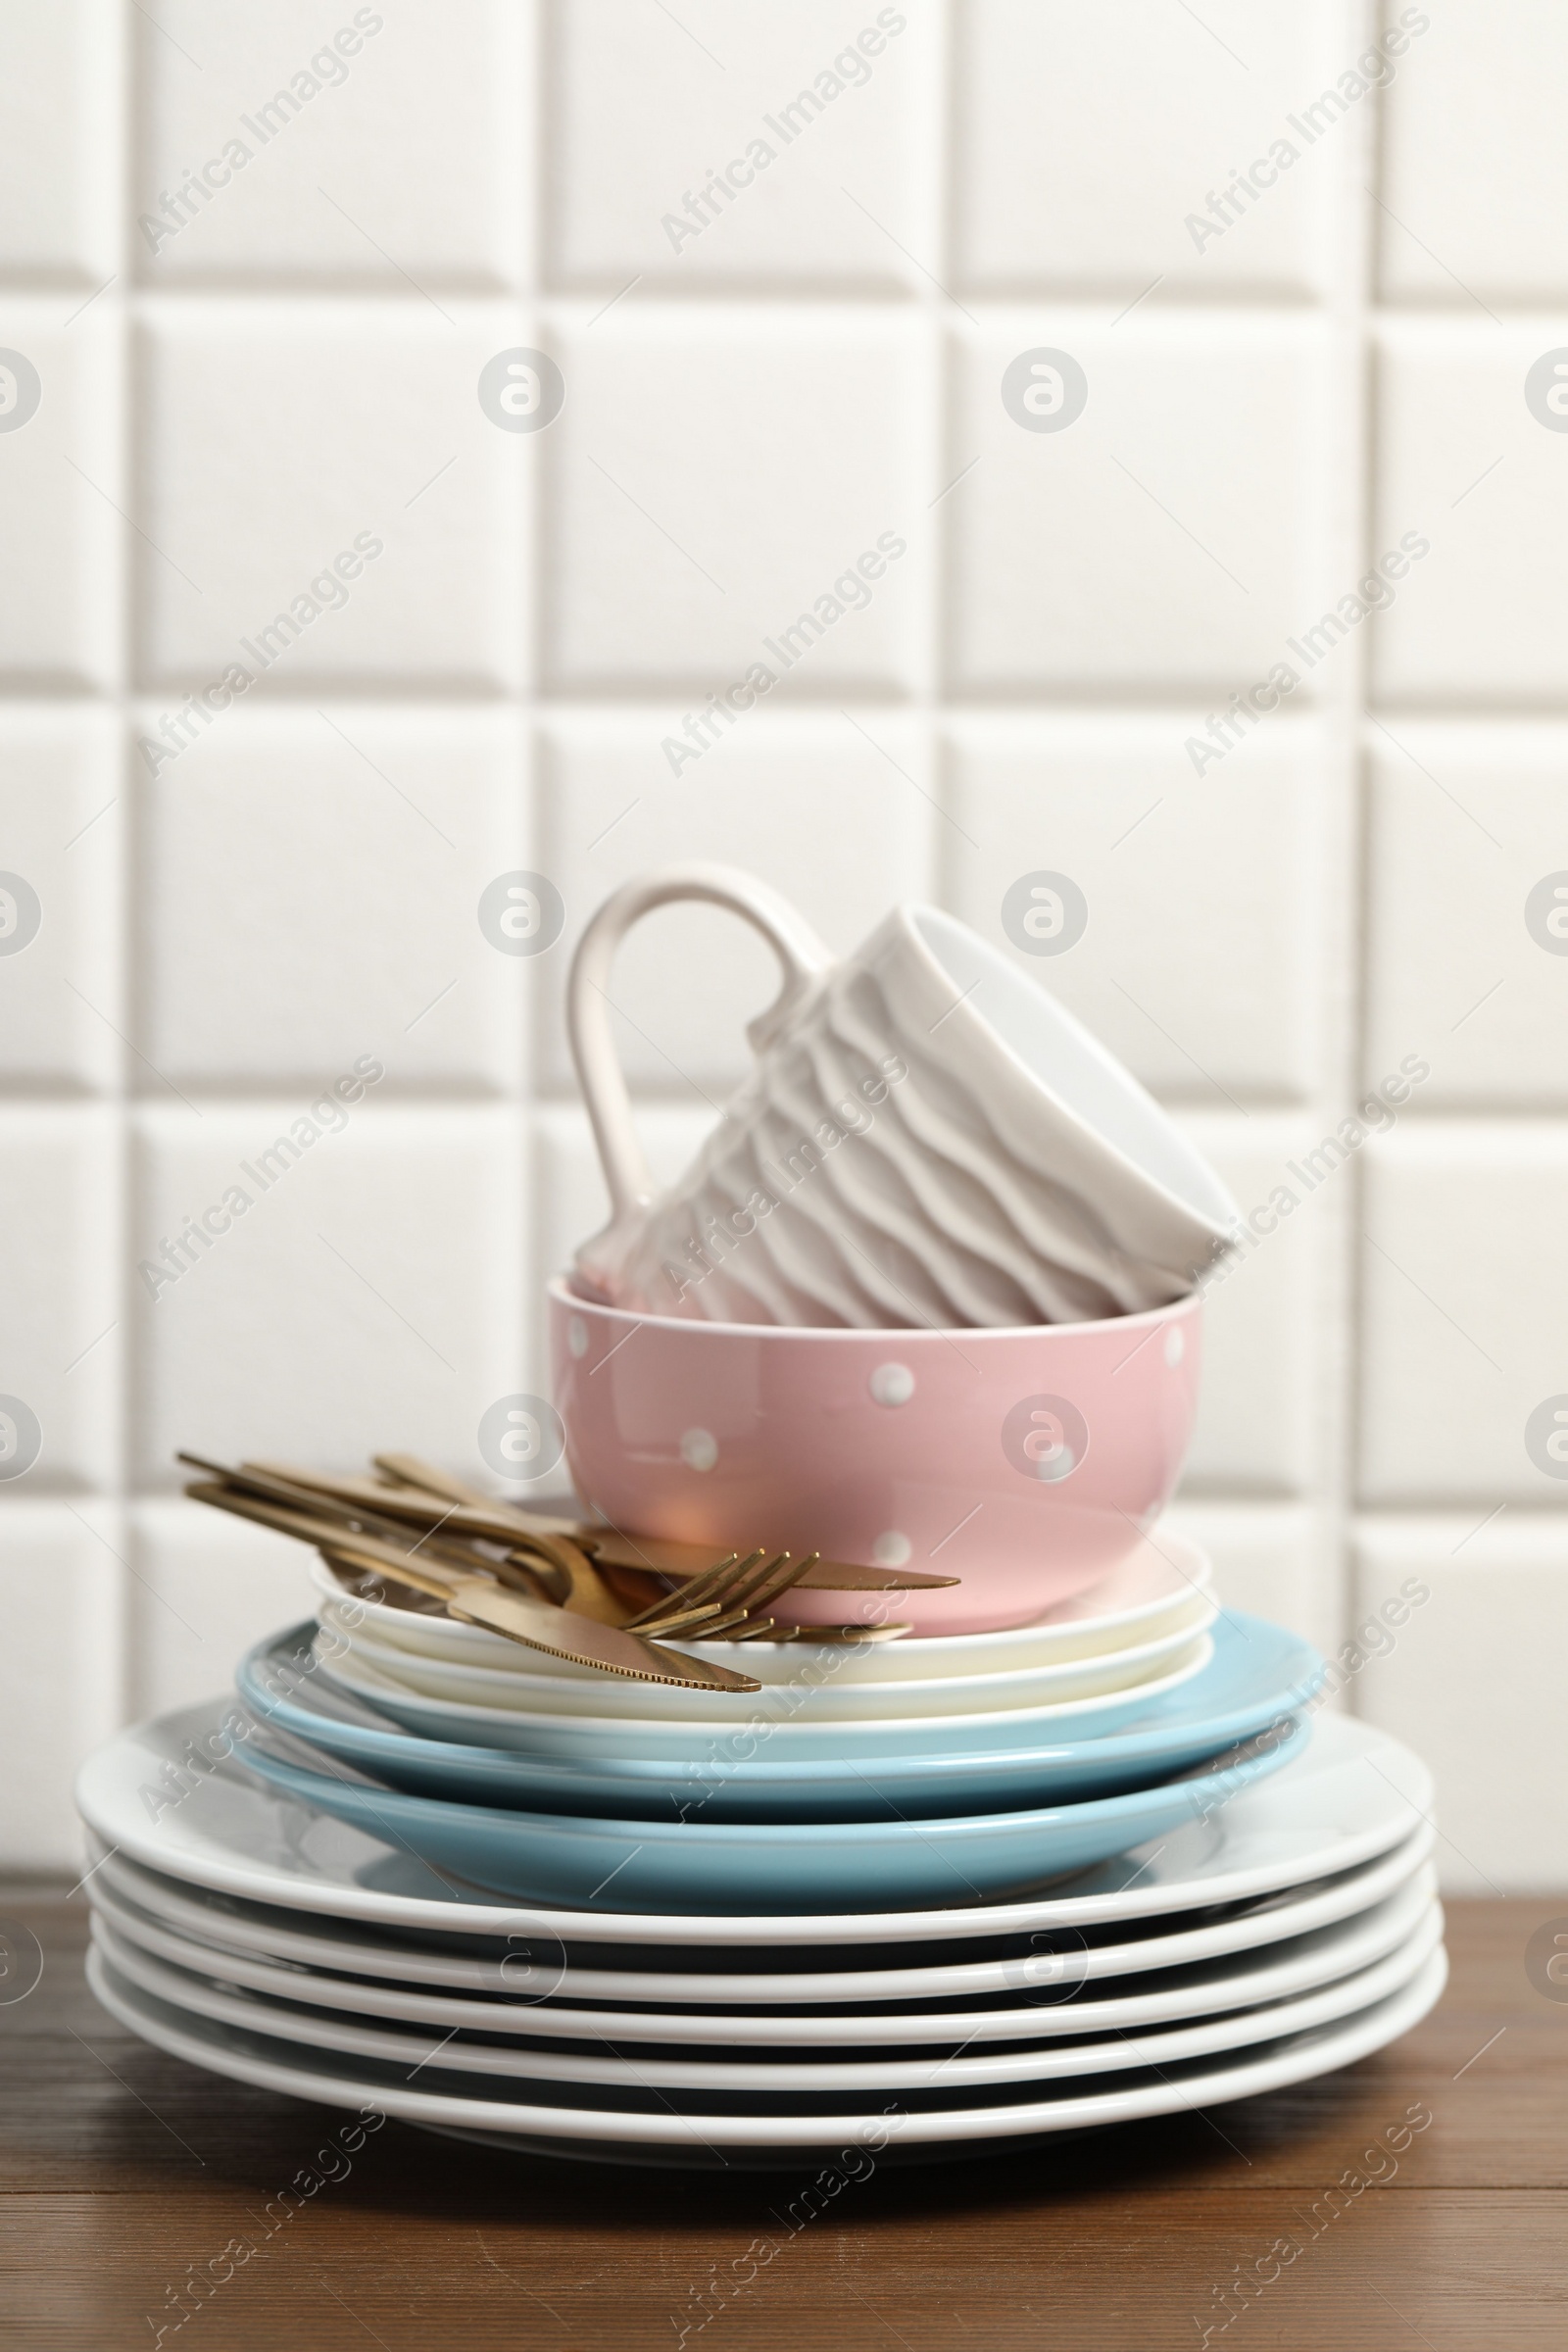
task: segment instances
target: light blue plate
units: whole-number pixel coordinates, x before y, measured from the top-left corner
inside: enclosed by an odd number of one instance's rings
[[[601,1898],[617,1912],[800,1913],[949,1906],[1017,1896],[1213,1813],[1240,1790],[1301,1751],[1308,1734],[1304,1718],[1286,1718],[1205,1770],[1143,1790],[1052,1808],[917,1821],[781,1824],[674,1823],[515,1811],[437,1800],[303,1768],[270,1751],[262,1731],[234,1746],[235,1759],[285,1792],[473,1885],[538,1902],[587,1907]]]
[[[1219,1754],[1303,1706],[1322,1674],[1322,1662],[1309,1644],[1264,1621],[1230,1614],[1216,1622],[1212,1662],[1166,1697],[1138,1705],[1120,1693],[1108,1705],[1123,1728],[1099,1736],[1075,1718],[1071,1735],[989,1753],[971,1752],[966,1730],[960,1753],[870,1758],[849,1751],[798,1760],[781,1757],[761,1732],[743,1740],[716,1726],[686,1758],[613,1752],[583,1758],[530,1754],[408,1734],[328,1677],[311,1656],[312,1621],[255,1645],[235,1678],[246,1704],[281,1729],[400,1789],[423,1796],[547,1812],[677,1822],[791,1822],[920,1819],[1090,1799],[1147,1786]]]

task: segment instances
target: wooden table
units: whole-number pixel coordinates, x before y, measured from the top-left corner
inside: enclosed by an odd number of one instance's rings
[[[485,2153],[390,2122],[354,2154],[319,2166],[336,2173],[176,2329],[173,2289],[236,2239],[260,2240],[268,2203],[343,2130],[341,2114],[226,2082],[151,2050],[110,2021],[84,1989],[81,1906],[0,1892],[0,1913],[30,1925],[47,1958],[36,1991],[0,2010],[0,2329],[17,2352],[154,2346],[208,2352],[527,2347],[529,2352],[674,2352],[706,2279],[757,2265],[756,2279],[684,2342],[710,2352],[760,2346],[841,2352],[1196,2347],[1310,2347],[1490,2351],[1568,2345],[1568,2008],[1533,1986],[1524,1950],[1536,1928],[1568,1910],[1568,1897],[1455,1905],[1449,1913],[1453,1978],[1440,2012],[1393,2050],[1324,2082],[1234,2106],[1063,2139],[1027,2156],[875,2171],[792,2234],[782,2223],[804,2176],[656,2173]],[[1432,2120],[1398,2146],[1412,2110]]]

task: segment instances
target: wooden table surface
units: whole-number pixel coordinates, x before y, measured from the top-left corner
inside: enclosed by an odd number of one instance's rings
[[[648,2172],[482,2152],[390,2122],[355,2153],[321,2162],[337,2178],[264,2239],[264,2209],[343,2129],[341,2113],[223,2082],[142,2045],[100,2011],[81,1981],[82,1905],[0,1892],[0,1915],[28,1925],[46,1958],[36,1990],[0,2008],[0,2330],[17,2349],[153,2347],[208,2352],[528,2347],[530,2352],[674,2352],[681,2340],[710,2352],[760,2346],[872,2352],[1109,2347],[1433,2347],[1469,2352],[1568,2345],[1568,2008],[1530,1982],[1526,1944],[1554,1916],[1568,1933],[1568,1896],[1450,1907],[1451,1984],[1440,2010],[1399,2045],[1334,2078],[1238,2105],[1069,2137],[1025,2155],[875,2171],[792,2233],[782,2222],[806,2176]],[[238,2239],[258,2246],[205,2300],[178,2288]],[[699,2329],[701,2288],[716,2272],[739,2280],[750,2264],[757,2276]]]

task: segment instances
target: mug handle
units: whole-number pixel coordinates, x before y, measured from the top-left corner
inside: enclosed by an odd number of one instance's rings
[[[783,975],[779,995],[746,1029],[754,1051],[761,1052],[780,1032],[833,962],[832,955],[787,899],[745,871],[716,864],[696,863],[659,870],[623,886],[601,906],[583,933],[573,959],[567,989],[567,1026],[572,1054],[611,1197],[612,1227],[643,1212],[654,1197],[652,1181],[632,1118],[627,1086],[616,1055],[610,1020],[608,985],[614,955],[625,933],[644,913],[674,901],[700,901],[725,907],[744,918],[772,947]]]

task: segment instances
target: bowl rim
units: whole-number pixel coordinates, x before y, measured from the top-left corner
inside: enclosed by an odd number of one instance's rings
[[[1073,1335],[1100,1335],[1159,1326],[1202,1315],[1203,1292],[1198,1285],[1167,1304],[1123,1315],[1071,1322],[1004,1326],[917,1327],[751,1324],[658,1314],[618,1307],[579,1293],[569,1270],[547,1277],[545,1291],[552,1313],[585,1311],[633,1328],[645,1325],[659,1332],[744,1338],[754,1342],[854,1344],[865,1347],[932,1348],[936,1345],[981,1346],[1024,1339],[1042,1341]]]

